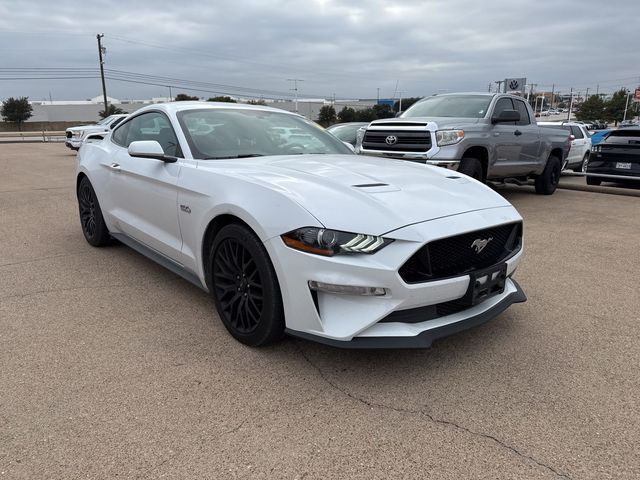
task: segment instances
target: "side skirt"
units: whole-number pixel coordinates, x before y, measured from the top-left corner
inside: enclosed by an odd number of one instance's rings
[[[205,291],[209,290],[203,286],[198,276],[194,273],[186,269],[180,264],[151,248],[124,234],[118,233],[111,233],[110,235],[117,240],[131,248],[144,256],[157,263],[179,276]]]

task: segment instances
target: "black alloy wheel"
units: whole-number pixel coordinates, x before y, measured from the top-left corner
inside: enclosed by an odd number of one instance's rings
[[[280,291],[276,275],[267,253],[259,239],[252,231],[243,225],[231,224],[222,228],[214,240],[212,247],[211,282],[213,295],[221,318],[226,328],[236,339],[248,345],[255,346],[263,345],[279,339],[284,335],[284,316]]]
[[[537,194],[550,195],[554,193],[559,183],[561,172],[561,162],[557,157],[552,155],[548,159],[547,163],[543,171],[535,180],[535,190]]]
[[[81,226],[85,239],[92,245],[98,247],[109,244],[110,236],[102,215],[102,212],[94,190],[88,178],[83,176],[78,187],[77,194]]]

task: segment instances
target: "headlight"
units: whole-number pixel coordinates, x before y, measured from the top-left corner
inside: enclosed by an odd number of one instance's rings
[[[345,232],[315,227],[303,227],[287,233],[281,237],[286,245],[292,248],[309,253],[327,256],[333,256],[339,254],[372,254],[378,251],[393,241],[392,239],[387,239],[378,236]]]
[[[436,141],[438,146],[443,146],[455,144],[461,141],[464,137],[464,130],[442,130],[436,132]]]
[[[72,131],[72,136],[76,138],[77,138],[81,137],[82,133],[81,131],[74,131],[73,133]]]

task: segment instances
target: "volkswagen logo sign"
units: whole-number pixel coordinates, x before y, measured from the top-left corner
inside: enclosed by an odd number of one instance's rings
[[[393,135],[390,135],[385,138],[385,140],[386,144],[391,145],[392,145],[396,144],[398,140],[397,136]]]

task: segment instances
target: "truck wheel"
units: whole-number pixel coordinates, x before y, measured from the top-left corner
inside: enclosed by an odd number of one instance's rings
[[[469,176],[481,182],[484,182],[484,178],[482,165],[479,159],[467,157],[461,159],[459,166],[457,170],[459,172]]]
[[[550,156],[543,171],[535,180],[535,190],[537,194],[548,195],[553,194],[556,189],[559,182],[561,169],[561,161],[555,156]]]

